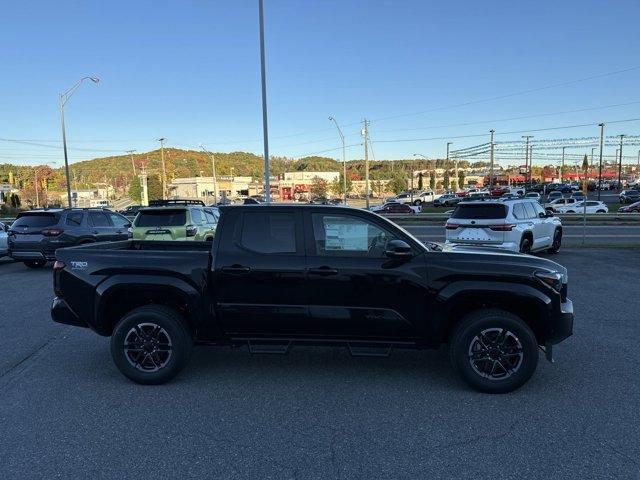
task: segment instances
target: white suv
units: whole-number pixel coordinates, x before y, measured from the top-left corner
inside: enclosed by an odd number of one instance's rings
[[[424,190],[426,191],[417,192],[413,194],[407,193],[401,193],[392,199],[398,203],[407,204],[411,204],[415,206],[419,206],[423,204],[423,203],[432,202],[437,198],[439,198],[439,195],[435,195],[433,191],[429,190]]]
[[[453,244],[490,246],[516,252],[529,253],[536,251],[546,250],[550,253],[557,253],[560,249],[562,237],[562,225],[560,219],[554,216],[552,212],[547,213],[538,202],[526,199],[500,201],[496,200],[465,202],[460,203],[446,223],[446,244]]]

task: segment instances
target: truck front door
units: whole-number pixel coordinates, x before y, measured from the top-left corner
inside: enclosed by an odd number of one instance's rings
[[[385,338],[408,339],[420,336],[424,324],[429,318],[429,307],[424,253],[416,250],[411,258],[401,259],[388,258],[385,254],[388,241],[400,238],[380,222],[358,215],[339,211],[331,212],[312,211],[306,210],[305,232],[307,243],[307,279],[309,302],[309,334],[316,335],[355,338]]]

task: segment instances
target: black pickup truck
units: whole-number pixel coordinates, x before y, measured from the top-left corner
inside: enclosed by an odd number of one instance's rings
[[[448,343],[452,365],[464,380],[480,391],[495,393],[507,392],[522,386],[536,370],[539,346],[551,361],[552,346],[572,335],[573,305],[567,298],[567,270],[556,263],[538,257],[470,247],[449,251],[424,244],[392,222],[373,213],[346,207],[306,205],[250,205],[223,207],[214,243],[122,241],[61,249],[56,254],[52,316],[56,322],[90,328],[100,335],[110,336],[113,361],[124,375],[138,383],[157,384],[168,381],[186,365],[194,345],[248,345],[251,352],[286,353],[293,344],[321,345],[342,344],[355,354],[381,354],[400,347],[435,348]]]

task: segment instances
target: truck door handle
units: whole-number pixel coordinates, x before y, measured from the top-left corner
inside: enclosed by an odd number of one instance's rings
[[[220,268],[222,272],[226,273],[237,274],[248,273],[250,270],[250,268],[245,266],[238,265],[234,265],[232,266],[228,266]]]
[[[323,267],[315,268],[310,268],[307,270],[309,274],[325,276],[336,275],[337,275],[339,270],[324,266]]]

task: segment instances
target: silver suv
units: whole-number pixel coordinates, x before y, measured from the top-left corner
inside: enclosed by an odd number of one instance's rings
[[[494,247],[516,252],[529,253],[536,251],[546,250],[550,253],[557,253],[560,249],[562,237],[562,225],[560,219],[554,216],[552,212],[546,212],[538,202],[526,199],[516,200],[489,200],[460,203],[446,223],[446,244],[478,245]]]

